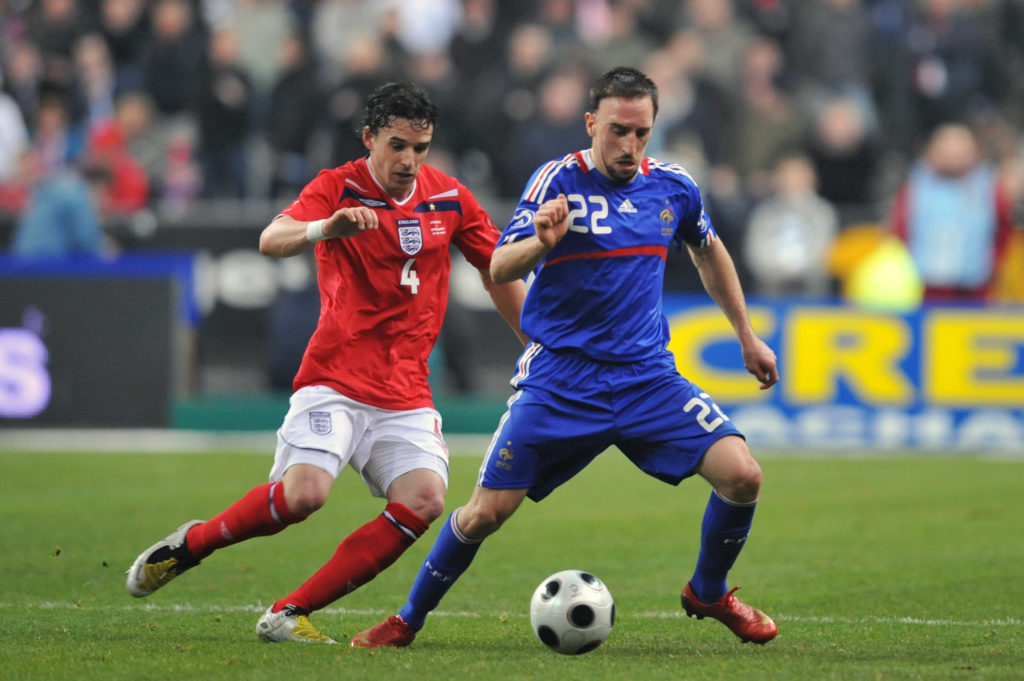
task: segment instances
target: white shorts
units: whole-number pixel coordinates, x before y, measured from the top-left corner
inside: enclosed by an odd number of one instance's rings
[[[449,474],[448,451],[441,432],[441,415],[431,407],[400,411],[385,410],[352,400],[325,386],[307,386],[294,393],[290,399],[290,408],[278,433],[274,464],[269,477],[271,482],[279,481],[290,466],[301,463],[316,466],[336,478],[347,463],[358,473],[373,495],[384,498],[391,483],[401,475],[416,469],[429,469],[439,474],[447,487]]]

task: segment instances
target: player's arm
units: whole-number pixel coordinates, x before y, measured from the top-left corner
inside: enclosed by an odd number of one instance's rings
[[[769,388],[778,381],[777,357],[771,348],[755,334],[747,312],[745,300],[733,261],[722,241],[717,239],[705,248],[688,247],[692,259],[697,268],[705,289],[722,310],[734,329],[740,342],[745,368],[760,381],[762,390]]]
[[[568,229],[568,204],[565,196],[561,193],[557,198],[547,201],[538,208],[533,219],[535,234],[523,239],[503,244],[496,249],[492,257],[490,269],[490,277],[499,284],[508,283],[525,277],[536,268],[537,264],[561,241]]]
[[[491,277],[487,270],[478,270],[484,287],[490,296],[495,307],[511,328],[524,346],[530,341],[520,328],[521,311],[526,295],[526,286],[522,279],[518,279],[502,284],[496,283]]]
[[[349,237],[371,229],[377,229],[379,224],[376,212],[364,206],[343,207],[328,218],[307,222],[297,220],[288,215],[278,215],[261,233],[259,244],[260,252],[266,255],[281,258],[293,256],[305,251],[313,244],[324,239]]]

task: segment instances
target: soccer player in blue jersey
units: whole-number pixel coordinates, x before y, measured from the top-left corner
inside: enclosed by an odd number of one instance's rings
[[[778,631],[771,618],[737,599],[725,580],[750,531],[763,476],[742,435],[707,393],[680,375],[668,349],[668,324],[662,310],[662,287],[668,247],[687,246],[705,287],[736,330],[745,367],[766,390],[778,381],[776,355],[753,331],[732,260],[705,212],[696,183],[680,166],[644,157],[658,108],[658,89],[648,77],[633,68],[619,67],[606,72],[593,84],[585,120],[592,147],[543,164],[532,176],[491,260],[491,276],[504,283],[536,273],[522,312],[522,330],[532,341],[519,359],[511,384],[516,390],[490,444],[470,500],[451,514],[422,565],[403,609],[353,638],[353,647],[408,646],[446,592],[471,563],[481,543],[510,517],[526,497],[538,502],[614,444],[644,473],[674,485],[697,473],[713,486],[701,528],[701,545],[694,573],[682,591],[681,601],[687,615],[718,619],[744,642],[767,643]]]

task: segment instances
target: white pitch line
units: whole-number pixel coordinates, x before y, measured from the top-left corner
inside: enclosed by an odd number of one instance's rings
[[[775,620],[790,622],[847,625],[874,624],[896,624],[931,627],[1024,627],[1024,620],[1017,618],[1005,618],[971,621],[900,616],[878,616],[844,617],[788,615],[772,615]],[[78,609],[128,611],[211,614],[220,613],[263,613],[267,606],[262,604],[220,606],[216,605],[170,604],[109,605],[94,607],[72,602],[48,601],[29,605],[0,602],[0,610],[9,609],[74,610]],[[377,609],[355,609],[335,607],[328,607],[317,612],[333,615],[381,616],[393,613]],[[440,611],[431,612],[431,617],[460,617],[475,618],[509,616],[508,612],[495,612],[487,613],[463,611]],[[681,611],[645,611],[632,616],[640,619],[671,619],[684,618],[685,614]],[[617,617],[631,617],[621,611],[616,613]]]

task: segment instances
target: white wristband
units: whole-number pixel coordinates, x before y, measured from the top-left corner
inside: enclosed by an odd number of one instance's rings
[[[327,219],[320,219],[308,223],[306,227],[306,241],[313,243],[327,239],[323,232],[323,226]]]

